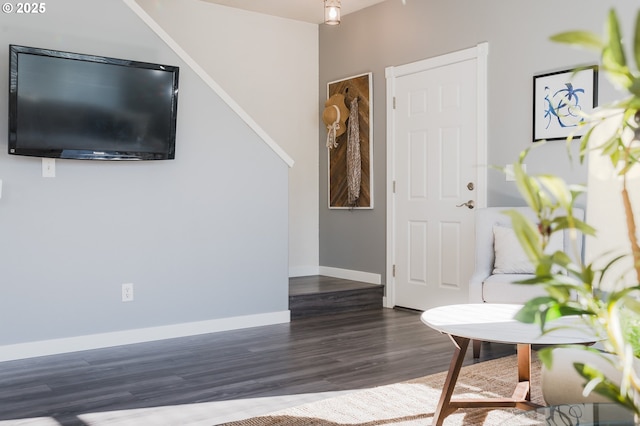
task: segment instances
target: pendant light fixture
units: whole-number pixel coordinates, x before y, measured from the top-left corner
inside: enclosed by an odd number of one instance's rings
[[[338,25],[340,22],[340,18],[341,0],[324,0],[324,18],[325,24],[330,25]]]

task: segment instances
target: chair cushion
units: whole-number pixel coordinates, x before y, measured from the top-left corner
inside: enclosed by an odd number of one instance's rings
[[[484,302],[489,303],[525,303],[535,297],[547,295],[543,286],[535,285],[513,284],[515,282],[530,278],[534,276],[533,274],[496,274],[490,276],[483,281],[482,286],[482,297]]]

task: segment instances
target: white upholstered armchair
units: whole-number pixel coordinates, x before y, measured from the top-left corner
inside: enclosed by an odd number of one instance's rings
[[[489,207],[476,210],[476,228],[475,269],[469,283],[469,303],[524,303],[537,296],[547,294],[541,286],[518,285],[513,283],[533,276],[533,266],[526,257],[511,227],[511,219],[503,213],[507,210],[517,210],[534,220],[536,214],[528,207]],[[565,231],[561,234],[555,234],[547,247],[551,251],[562,250],[572,257],[574,251],[569,235],[569,231]],[[577,247],[581,258],[583,251],[583,238],[581,233],[577,240]],[[577,219],[584,220],[584,210],[576,208],[572,211]],[[481,342],[474,342],[473,346],[474,358],[479,356]]]

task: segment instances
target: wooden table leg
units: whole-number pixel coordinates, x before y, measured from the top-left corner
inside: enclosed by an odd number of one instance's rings
[[[472,346],[473,350],[473,358],[478,359],[480,356],[481,347],[482,341],[478,340],[473,340]]]
[[[451,399],[465,355],[470,339],[449,335],[456,348],[454,352],[443,388],[443,390],[434,417],[433,425],[437,426],[441,426],[446,416],[457,409],[457,407],[451,407],[450,404]]]
[[[518,378],[518,383],[511,397],[503,398],[459,399],[452,400],[453,393],[470,339],[449,335],[456,348],[454,352],[441,395],[434,417],[433,425],[442,426],[445,418],[459,408],[518,408],[524,410],[529,410],[541,407],[531,401],[530,386],[531,372],[531,344],[517,344]]]
[[[531,399],[530,389],[531,389],[530,383],[531,377],[531,344],[518,344],[517,347],[518,373],[518,384],[512,397],[514,400],[525,401],[530,401]]]

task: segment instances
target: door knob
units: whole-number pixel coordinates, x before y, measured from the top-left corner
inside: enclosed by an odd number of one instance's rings
[[[461,207],[465,206],[469,208],[469,209],[473,209],[475,206],[475,204],[473,200],[469,200],[469,201],[456,206],[457,207]]]

